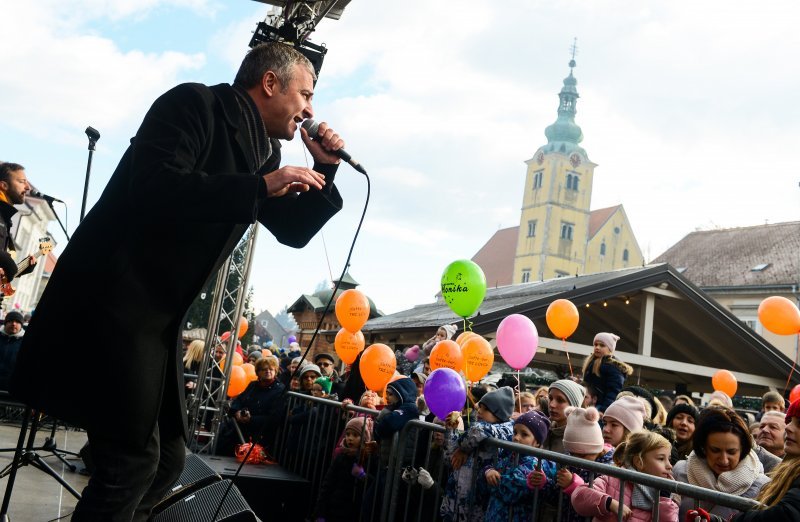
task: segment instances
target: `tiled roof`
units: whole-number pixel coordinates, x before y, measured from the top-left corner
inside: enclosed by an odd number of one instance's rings
[[[621,208],[620,204],[615,206],[591,211],[589,223],[589,239],[593,238],[600,229],[617,210]]]
[[[472,261],[478,264],[483,269],[486,278],[488,288],[512,285],[513,270],[519,226],[498,230],[480,250],[473,256]]]
[[[692,232],[655,259],[654,263],[665,262],[682,271],[682,275],[701,287],[751,286],[797,284],[800,280],[800,221],[748,227]],[[767,265],[758,271],[753,269],[761,265]]]

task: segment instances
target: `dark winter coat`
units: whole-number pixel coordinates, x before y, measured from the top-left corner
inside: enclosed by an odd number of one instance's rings
[[[796,521],[800,520],[800,477],[792,483],[790,488],[777,504],[769,508],[762,510],[752,510],[735,515],[731,520],[734,522],[762,522],[785,521]]]
[[[17,335],[9,335],[5,333],[4,329],[0,326],[0,390],[5,391],[9,390],[9,381],[16,365],[18,355],[22,342],[25,330],[21,330]]]
[[[247,128],[233,88],[226,84],[210,87],[198,84],[182,84],[162,95],[152,106],[100,198],[74,234],[58,262],[27,331],[12,384],[12,395],[37,409],[120,442],[143,446],[152,432],[161,408],[160,428],[168,434],[185,433],[186,420],[179,335],[185,313],[206,282],[229,255],[250,224],[260,221],[280,242],[299,249],[341,208],[342,200],[333,184],[335,165],[314,165],[327,178],[325,189],[267,199],[261,174],[275,170],[280,164],[279,142],[271,140],[272,154],[263,165],[257,166]],[[63,333],[73,330],[76,309],[92,316],[91,337],[65,338]]]
[[[274,441],[277,428],[281,425],[285,412],[284,385],[276,380],[268,387],[261,387],[257,381],[251,382],[248,386],[231,404],[230,414],[232,415],[241,410],[248,410],[252,419],[246,424],[240,425],[245,440],[254,439],[262,434],[265,441],[270,442]]]
[[[356,456],[343,451],[334,458],[320,486],[315,512],[315,517],[324,518],[326,522],[350,522],[358,519],[358,515],[361,503],[361,494],[363,487],[360,481],[353,476],[352,471],[353,465],[357,463]]]
[[[599,369],[600,376],[593,373],[592,368],[595,361],[592,360],[586,370],[583,377],[584,382],[596,389],[598,394],[596,407],[600,412],[604,412],[607,407],[616,400],[617,395],[621,390],[627,377],[633,374],[633,368],[629,365],[617,359],[612,355],[604,356]]]

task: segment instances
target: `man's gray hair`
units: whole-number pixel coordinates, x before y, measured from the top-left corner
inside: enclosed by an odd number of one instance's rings
[[[313,66],[309,60],[292,46],[276,42],[266,42],[252,48],[246,55],[242,62],[235,78],[234,83],[246,89],[254,87],[260,84],[264,75],[268,71],[273,71],[280,82],[284,91],[293,78],[295,66],[299,64],[307,68],[315,81],[316,77]]]

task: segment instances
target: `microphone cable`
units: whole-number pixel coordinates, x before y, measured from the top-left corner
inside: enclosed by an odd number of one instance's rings
[[[335,298],[341,282],[347,272],[357,239],[359,235],[365,217],[369,202],[371,188],[370,179],[366,171],[363,172],[357,171],[364,175],[367,185],[367,193],[360,219],[350,246],[348,254],[341,274],[336,282],[331,295],[323,311],[310,341],[307,347],[301,357],[301,361],[305,360],[318,335],[323,323],[325,317],[330,309],[331,305]],[[255,447],[255,443],[251,443],[250,447],[244,456],[234,475],[231,477],[230,482],[223,495],[210,522],[216,521],[227,496],[252,452]],[[302,365],[298,365],[292,374],[290,380],[298,375]],[[277,399],[283,399],[289,390],[287,386]],[[258,436],[258,440],[262,437],[266,429],[266,422]]]

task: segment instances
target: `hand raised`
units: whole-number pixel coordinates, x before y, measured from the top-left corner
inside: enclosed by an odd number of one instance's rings
[[[312,187],[321,190],[325,183],[325,179],[322,174],[305,167],[288,166],[284,166],[263,176],[265,182],[266,180],[268,197],[280,197],[291,191],[296,192],[307,192]]]
[[[310,136],[304,127],[300,129],[302,139],[315,161],[319,163],[330,164],[336,164],[340,163],[340,159],[333,151],[344,148],[345,144],[341,137],[324,122],[320,122],[317,136]]]

